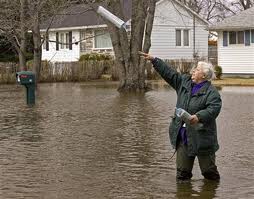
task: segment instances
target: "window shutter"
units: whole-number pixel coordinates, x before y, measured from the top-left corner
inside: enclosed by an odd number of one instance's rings
[[[59,48],[59,34],[60,33],[56,32],[56,49],[58,52]]]
[[[245,33],[245,46],[250,46],[250,30],[246,30]]]
[[[46,51],[49,51],[49,36],[47,31],[46,36],[45,40],[46,38]]]
[[[69,34],[69,50],[72,50],[72,31],[70,31]]]
[[[252,29],[251,32],[251,43],[254,43],[254,29]]]
[[[228,46],[228,32],[227,31],[223,31],[223,46]]]

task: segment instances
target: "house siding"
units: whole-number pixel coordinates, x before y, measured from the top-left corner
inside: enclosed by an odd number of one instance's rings
[[[193,35],[194,34],[193,27],[193,20],[192,15],[185,10],[185,9],[170,1],[163,1],[161,4],[157,5],[155,13],[154,24],[151,37],[151,46],[150,53],[163,59],[193,59],[194,50],[194,46]],[[195,52],[198,56],[206,59],[207,61],[208,55],[208,32],[209,31],[205,30],[206,26],[203,22],[196,18],[195,27]],[[187,46],[176,46],[175,33],[176,28],[181,30],[188,29],[189,31],[189,37],[190,45],[186,47]]]
[[[252,43],[248,46],[243,45],[245,44],[233,45],[223,46],[223,32],[221,31],[222,32],[218,32],[218,65],[219,65],[223,68],[223,73],[228,74],[254,74],[254,43]]]
[[[85,49],[81,51],[81,53],[85,53],[92,52],[94,44],[94,38],[93,40],[94,34],[94,33],[93,29],[82,29],[84,30],[79,30],[85,33],[85,40],[81,42],[83,42],[84,43]]]

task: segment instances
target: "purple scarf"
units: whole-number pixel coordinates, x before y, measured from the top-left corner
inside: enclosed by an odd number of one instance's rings
[[[196,84],[194,83],[192,87],[192,91],[191,92],[192,96],[200,90],[203,86],[204,85],[208,82],[207,81],[203,81],[203,82]]]

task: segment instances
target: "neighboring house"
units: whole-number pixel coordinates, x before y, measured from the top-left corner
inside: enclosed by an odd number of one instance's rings
[[[186,6],[178,1],[168,0],[162,0],[157,3],[155,13],[154,23],[152,32],[150,53],[163,59],[186,59],[190,60],[196,57],[205,58],[207,61],[208,55],[208,22],[202,18]]]
[[[222,68],[224,74],[234,74],[238,75],[245,74],[250,75],[254,74],[254,7],[252,7],[235,15],[224,20],[208,28],[212,31],[216,31],[218,34],[218,63]]]
[[[163,59],[192,59],[197,56],[207,59],[208,53],[208,22],[203,19],[189,8],[175,0],[159,0],[156,5],[155,15],[153,29],[151,37],[151,46],[150,53]],[[114,54],[111,41],[105,22],[93,11],[84,11],[88,9],[84,6],[77,5],[72,7],[67,11],[67,15],[57,17],[50,27],[49,33],[45,37],[47,38],[43,44],[42,57],[43,60],[58,61],[77,61],[82,54],[93,52]],[[125,21],[129,20],[131,15],[131,0],[125,0],[124,11]],[[45,34],[47,26],[41,29],[42,34]]]

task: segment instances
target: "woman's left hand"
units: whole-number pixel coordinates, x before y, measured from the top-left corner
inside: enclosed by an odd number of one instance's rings
[[[195,115],[191,115],[190,119],[189,120],[191,125],[197,124],[199,121],[198,117]]]

